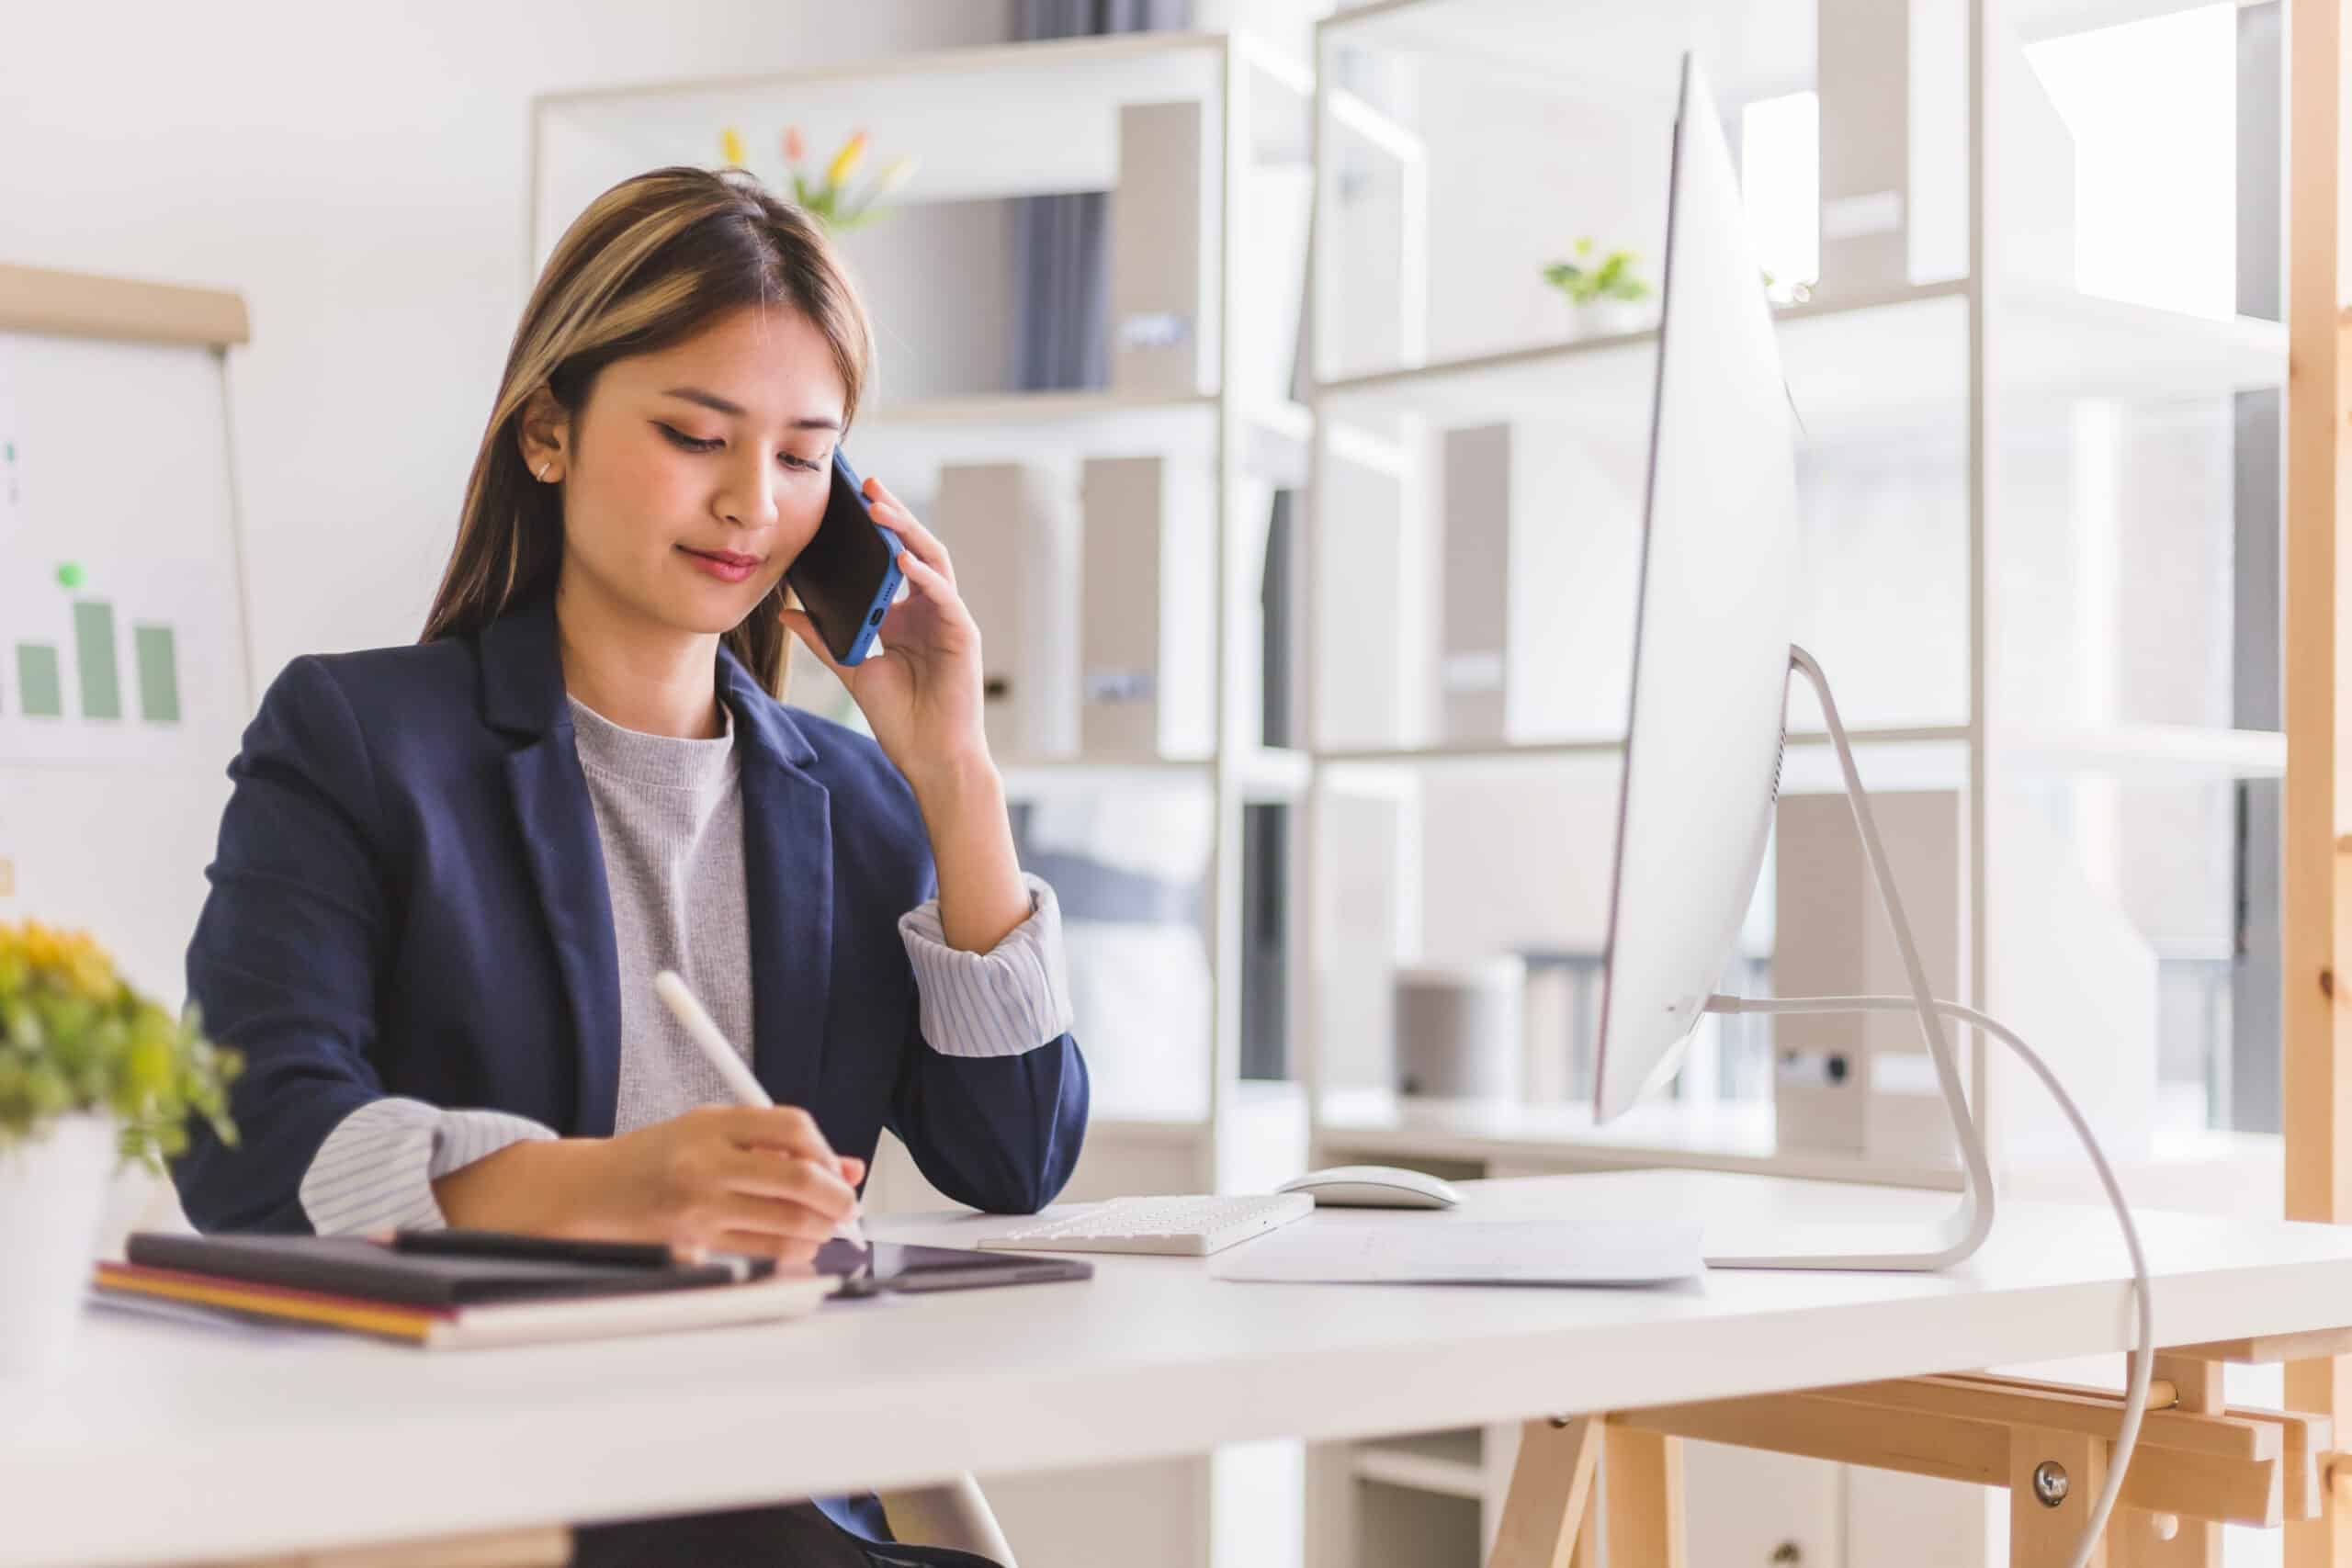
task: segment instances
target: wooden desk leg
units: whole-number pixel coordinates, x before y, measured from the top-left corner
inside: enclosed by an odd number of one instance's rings
[[[1604,1568],[1602,1539],[1602,1498],[1606,1483],[1606,1446],[1605,1442],[1600,1483],[1589,1487],[1582,1515],[1576,1533],[1570,1568]]]
[[[2065,1568],[2079,1540],[2092,1502],[2105,1483],[2107,1443],[2086,1435],[2021,1427],[2011,1435],[2008,1471],[2010,1492],[2010,1568]],[[2109,1544],[2103,1540],[2094,1551],[2085,1568],[2109,1568]],[[2037,1480],[2038,1473],[2046,1474],[2050,1485]]]
[[[567,1526],[546,1526],[360,1547],[338,1548],[245,1561],[219,1568],[562,1568],[572,1561],[571,1536]]]
[[[1523,1424],[1520,1449],[1487,1568],[1565,1568],[1586,1512],[1604,1427],[1600,1416],[1575,1417],[1559,1426],[1543,1418]]]
[[[1686,1568],[1684,1481],[1680,1440],[1662,1434],[1615,1427],[1608,1428],[1600,1486],[1606,1504],[1609,1568]]]
[[[2217,1523],[2118,1506],[2109,1534],[2112,1568],[2222,1568],[2222,1527]],[[2223,1364],[2160,1354],[2154,1358],[2153,1379],[2171,1383],[2176,1392],[2175,1409],[2192,1414],[2220,1414],[2227,1408]]]
[[[2119,1506],[2115,1509],[2107,1537],[2110,1568],[2205,1568],[2208,1561],[2201,1553],[2203,1529],[2209,1528],[2218,1533],[2218,1526],[2173,1515]],[[2218,1568],[2220,1558],[2211,1558],[2212,1568]]]

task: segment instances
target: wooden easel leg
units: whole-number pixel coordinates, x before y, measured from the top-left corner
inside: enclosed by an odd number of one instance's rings
[[[2081,1537],[2091,1505],[2105,1483],[2107,1443],[2102,1439],[2080,1434],[2021,1427],[2011,1434],[2008,1467],[2010,1496],[2010,1568],[2065,1568]],[[2109,1568],[2109,1548],[2103,1540],[2094,1551],[2085,1568]]]
[[[1520,1449],[1487,1568],[1566,1568],[1587,1508],[1604,1428],[1600,1416],[1575,1417],[1559,1426],[1542,1418],[1523,1425]]]
[[[545,1526],[359,1547],[338,1548],[252,1560],[220,1568],[563,1568],[573,1558],[571,1530],[565,1526]]]
[[[1605,1499],[1611,1568],[1686,1568],[1684,1484],[1680,1440],[1662,1434],[1614,1427],[1608,1428],[1600,1489]]]

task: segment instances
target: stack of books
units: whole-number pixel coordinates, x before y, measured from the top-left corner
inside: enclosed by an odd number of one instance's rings
[[[100,1300],[119,1304],[151,1303],[232,1318],[344,1330],[429,1348],[482,1348],[639,1334],[803,1317],[842,1284],[836,1274],[778,1273],[769,1260],[726,1257],[697,1262],[676,1261],[665,1247],[623,1243],[571,1242],[478,1231],[401,1232],[390,1236],[193,1235],[141,1232],[129,1237],[125,1261],[99,1263],[95,1283]]]

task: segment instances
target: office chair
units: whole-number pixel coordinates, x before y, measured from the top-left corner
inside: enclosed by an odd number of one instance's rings
[[[1005,1568],[1017,1568],[1011,1548],[974,1478],[968,1472],[949,1483],[916,1489],[879,1494],[893,1533],[902,1541],[911,1545],[946,1547],[980,1556]]]

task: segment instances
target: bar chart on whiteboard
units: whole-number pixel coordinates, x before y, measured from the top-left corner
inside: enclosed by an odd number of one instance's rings
[[[233,582],[218,558],[177,550],[167,520],[136,527],[107,513],[107,494],[44,479],[38,441],[17,400],[5,357],[0,357],[0,760],[37,763],[140,765],[218,762],[218,744],[198,739],[208,718],[234,717],[220,704],[236,699],[235,642],[222,633],[234,624]]]

